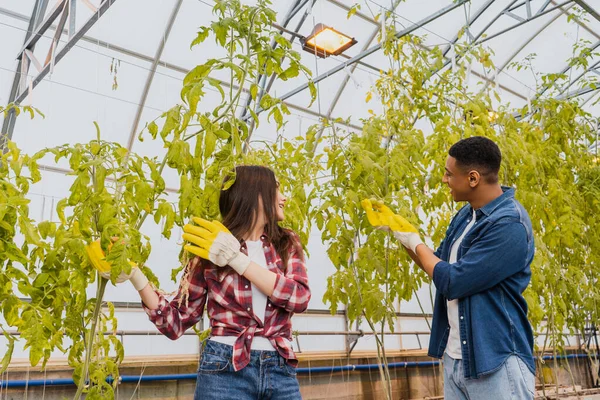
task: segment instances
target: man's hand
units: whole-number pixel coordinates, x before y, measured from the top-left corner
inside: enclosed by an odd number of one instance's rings
[[[110,263],[105,258],[105,254],[102,249],[100,244],[100,240],[96,240],[85,247],[89,259],[92,265],[100,274],[104,278],[109,280],[112,267]],[[134,263],[130,262],[132,268],[130,273],[128,274],[123,271],[116,279],[116,283],[121,283],[130,280],[137,291],[141,290],[148,284],[148,280],[141,270]]]
[[[234,269],[239,274],[242,276],[252,261],[244,254],[240,250],[240,243],[230,232],[226,227],[216,220],[211,222],[198,217],[192,218],[196,226],[187,223],[184,227],[183,239],[191,244],[184,246],[185,250],[202,258],[210,261],[214,264],[221,267],[228,265]]]
[[[394,213],[380,201],[366,199],[361,202],[362,207],[366,211],[369,222],[377,229],[392,231],[393,235],[407,248],[411,249],[415,254],[417,246],[423,243],[418,234],[418,230],[403,217]]]

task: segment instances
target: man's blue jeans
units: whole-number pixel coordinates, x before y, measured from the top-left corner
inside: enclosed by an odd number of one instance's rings
[[[275,351],[261,351],[251,350],[251,356],[250,363],[244,368],[239,371],[234,371],[231,361],[233,348],[229,345],[208,340],[202,354],[199,367],[194,400],[279,400],[301,400],[300,391],[295,368],[287,364],[286,360]]]
[[[499,369],[487,375],[484,375],[477,379],[465,379],[461,360],[456,360],[444,353],[444,400],[477,400],[481,399],[490,400],[511,400],[534,399],[535,377],[524,362],[516,355],[509,356]]]

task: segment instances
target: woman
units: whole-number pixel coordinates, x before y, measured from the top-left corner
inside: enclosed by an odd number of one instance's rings
[[[134,268],[129,278],[139,292],[145,309],[151,320],[163,334],[174,340],[201,319],[206,304],[211,327],[211,337],[206,343],[199,365],[195,399],[301,399],[295,368],[297,361],[291,345],[291,316],[306,310],[310,296],[302,247],[297,234],[278,225],[284,218],[285,197],[281,194],[273,170],[259,166],[238,166],[235,170],[235,182],[226,190],[221,191],[219,205],[224,224],[193,217],[197,226],[185,225],[183,239],[190,243],[184,249],[197,256],[190,261],[176,297],[169,302],[152,288],[139,268]]]

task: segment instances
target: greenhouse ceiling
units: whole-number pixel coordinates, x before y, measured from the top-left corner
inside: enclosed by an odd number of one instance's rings
[[[98,122],[106,138],[127,145],[129,149],[144,154],[156,155],[162,151],[136,141],[137,134],[148,122],[179,101],[180,82],[190,69],[224,51],[210,40],[189,50],[199,26],[209,25],[213,18],[211,0],[104,0],[1,0],[0,5],[0,30],[5,44],[0,58],[0,100],[4,105],[13,102],[33,105],[46,114],[45,119],[17,119],[11,114],[2,119],[2,133],[28,152],[67,142],[83,141],[95,135],[92,120]],[[388,61],[382,53],[377,37],[383,24],[379,15],[386,10],[395,18],[397,36],[412,34],[423,38],[423,46],[430,48],[438,46],[445,56],[444,68],[451,68],[456,61],[454,44],[465,43],[483,44],[493,51],[495,74],[486,73],[479,64],[469,67],[469,89],[482,85],[497,85],[503,103],[519,108],[540,94],[537,74],[568,73],[570,83],[559,89],[559,96],[576,97],[592,112],[597,91],[587,86],[583,89],[578,82],[599,75],[600,57],[595,57],[586,68],[570,68],[568,63],[576,43],[595,51],[600,45],[600,0],[406,0],[277,0],[272,3],[279,26],[305,37],[321,22],[354,38],[357,43],[339,55],[321,58],[302,50],[301,41],[286,33],[302,56],[303,63],[311,69],[318,89],[318,99],[311,106],[306,79],[300,77],[271,85],[267,76],[264,83],[270,94],[285,101],[298,123],[298,128],[287,126],[297,132],[323,117],[347,119],[349,128],[359,129],[369,110],[363,100]],[[271,141],[276,137],[275,127],[263,124],[256,137]],[[513,63],[527,64],[529,68],[517,69]]]

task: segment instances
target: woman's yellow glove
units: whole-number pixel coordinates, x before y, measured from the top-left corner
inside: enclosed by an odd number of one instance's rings
[[[100,274],[104,279],[110,279],[110,273],[112,268],[111,264],[106,259],[105,254],[101,247],[100,240],[96,240],[85,247],[85,249],[91,264]],[[116,283],[121,283],[130,280],[135,288],[139,291],[143,289],[148,284],[148,280],[141,270],[137,266],[136,264],[130,261],[130,265],[132,266],[131,272],[128,274],[123,271],[116,279]]]
[[[105,260],[105,255],[102,249],[101,250],[100,240],[96,240],[90,244],[85,247],[86,252],[93,267],[101,273],[110,273],[111,269],[111,264]]]
[[[197,225],[185,224],[184,229],[183,239],[191,244],[184,246],[184,249],[202,258],[210,261],[214,264],[221,267],[228,265],[241,275],[245,272],[251,261],[247,256],[240,251],[240,242],[231,234],[229,230],[218,221],[210,221],[197,217],[193,217],[192,220]]]

